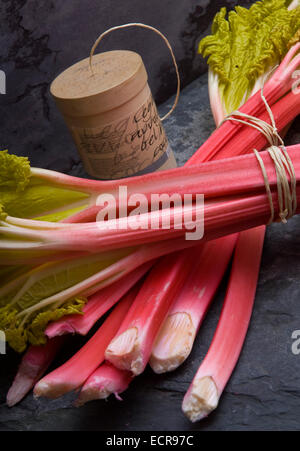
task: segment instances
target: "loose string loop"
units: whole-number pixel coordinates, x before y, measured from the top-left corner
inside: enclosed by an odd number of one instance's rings
[[[181,81],[178,67],[174,53],[170,43],[166,37],[157,29],[149,25],[141,23],[128,23],[123,25],[113,27],[107,30],[100,35],[95,42],[91,50],[90,55],[90,70],[94,76],[94,73],[92,63],[92,59],[96,49],[100,42],[105,36],[113,31],[131,27],[139,27],[153,31],[161,37],[164,41],[170,51],[175,68],[177,79],[177,88],[176,95],[174,103],[169,112],[160,119],[163,121],[173,113],[178,104],[179,99],[180,95],[181,85]]]
[[[283,140],[279,134],[273,113],[264,95],[262,87],[261,92],[261,96],[271,121],[270,124],[256,117],[235,110],[231,115],[227,116],[221,124],[227,121],[235,121],[254,128],[263,134],[271,146],[267,150],[274,163],[276,172],[278,197],[279,215],[279,219],[275,220],[275,211],[271,189],[264,163],[258,151],[254,148],[254,153],[261,168],[265,184],[267,194],[270,205],[271,216],[268,225],[275,221],[284,223],[296,213],[297,207],[296,176],[293,164],[284,144]]]

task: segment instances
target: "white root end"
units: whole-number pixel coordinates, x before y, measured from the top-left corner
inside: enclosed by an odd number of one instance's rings
[[[211,412],[217,408],[219,400],[219,396],[217,387],[214,381],[211,377],[206,377],[193,381],[191,389],[187,393],[183,401],[182,408],[183,412],[192,423],[196,422],[201,420],[207,417]]]
[[[177,369],[187,358],[191,352],[195,337],[196,331],[190,315],[186,313],[180,312],[169,316],[164,323],[155,341],[150,362],[151,367],[155,373],[160,374]]]
[[[106,359],[110,362],[118,369],[131,371],[134,375],[138,375],[142,373],[144,369],[144,365],[141,351],[138,338],[138,328],[132,328],[127,330],[120,335],[111,342],[106,351],[105,355]]]

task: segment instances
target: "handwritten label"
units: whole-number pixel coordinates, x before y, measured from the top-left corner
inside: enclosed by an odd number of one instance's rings
[[[148,101],[142,105],[139,109],[128,116],[119,120],[101,127],[95,128],[73,128],[72,132],[80,153],[89,173],[98,178],[105,179],[116,179],[147,172],[147,167],[151,173],[154,166],[158,169],[157,164],[161,160],[161,166],[168,160],[171,150],[154,101],[151,94]]]

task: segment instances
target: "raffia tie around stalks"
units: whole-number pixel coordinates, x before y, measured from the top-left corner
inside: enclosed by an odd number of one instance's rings
[[[268,225],[274,222],[282,222],[286,224],[288,219],[292,217],[296,213],[297,207],[296,180],[296,175],[292,161],[284,145],[284,141],[279,134],[276,125],[273,113],[264,95],[262,87],[261,96],[271,120],[270,124],[256,117],[248,115],[239,111],[234,111],[232,114],[225,118],[221,125],[227,121],[235,121],[254,128],[262,133],[266,138],[270,145],[267,150],[274,163],[276,172],[279,210],[279,218],[275,220],[275,210],[270,185],[264,163],[258,151],[254,149],[255,154],[262,171],[268,198],[270,204],[271,216]]]
[[[287,220],[296,214],[297,207],[296,184],[296,177],[293,164],[284,146],[279,147],[273,146],[267,149],[275,165],[277,180],[278,199],[279,209],[279,218],[275,222],[280,222],[287,223]],[[270,204],[271,214],[269,224],[274,222],[275,217],[274,206],[269,181],[263,161],[257,150],[253,150],[261,167],[265,183],[267,193]],[[290,183],[288,182],[290,177]]]

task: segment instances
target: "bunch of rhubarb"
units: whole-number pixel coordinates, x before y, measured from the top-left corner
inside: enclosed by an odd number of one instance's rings
[[[141,265],[170,252],[191,246],[196,243],[185,239],[185,233],[197,225],[197,219],[203,220],[203,208],[191,203],[182,209],[177,207],[141,212],[145,205],[138,204],[137,211],[132,210],[128,215],[100,222],[73,222],[74,216],[63,223],[13,217],[2,212],[0,248],[1,261],[17,267],[0,290],[0,302],[1,312],[0,327],[5,330],[10,344],[21,352],[28,341],[34,345],[43,344],[42,335],[47,323],[65,315],[80,312],[88,297],[105,287],[127,275]],[[127,186],[127,195],[143,194],[151,210],[151,194],[172,194],[176,193],[192,195],[205,194],[206,208],[205,239],[211,239],[264,223],[267,218],[247,218],[246,224],[236,222],[232,210],[242,205],[232,200],[219,205],[215,204],[215,199],[243,193],[243,180],[238,177],[236,186],[231,181],[231,172],[237,168],[235,163],[211,163],[197,167],[196,163],[249,152],[255,147],[259,150],[268,144],[266,138],[258,130],[226,121],[195,154],[188,166],[158,174],[151,174],[122,181],[122,186]],[[300,66],[299,43],[289,51],[285,59],[265,86],[264,94],[272,109],[278,130],[284,129],[300,112],[300,97],[290,92],[293,82],[292,75],[294,68]],[[11,165],[18,182],[3,177],[4,190],[0,198],[2,203],[8,211],[12,210],[18,195],[25,198],[31,198],[31,191],[44,184],[41,179],[38,185],[35,173],[43,171],[31,169],[27,160],[11,156],[5,152],[0,154],[8,174]],[[100,193],[107,189],[119,199],[119,211],[124,212],[127,198],[118,198],[120,182],[99,182],[81,180],[47,171],[47,180],[56,180],[56,190],[67,186],[74,191],[78,186],[82,190],[86,187]],[[258,115],[264,121],[270,120],[259,92],[240,109],[245,113]],[[219,223],[212,220],[219,207],[230,211],[230,225],[225,220],[224,211],[219,210]],[[153,220],[160,226],[166,217],[170,220],[170,228],[157,227],[148,229]],[[105,207],[95,205],[85,211],[93,210],[94,219]],[[219,171],[220,180],[225,182],[215,187],[213,171]],[[177,220],[181,220],[185,226],[180,230],[176,228]],[[128,231],[124,226],[128,220],[132,226]],[[21,271],[20,267],[28,264],[32,266]],[[112,222],[115,228],[107,227]]]
[[[276,138],[300,114],[300,96],[292,92],[295,81],[292,74],[300,67],[300,45],[296,39],[300,25],[300,9],[296,1],[266,0],[255,4],[248,10],[239,7],[226,18],[225,8],[218,14],[213,25],[213,34],[202,41],[200,48],[210,64],[209,87],[213,113],[219,127],[194,155],[185,167],[123,180],[103,182],[80,179],[55,172],[31,167],[27,159],[0,151],[0,329],[4,330],[9,343],[16,351],[23,352],[29,342],[32,346],[25,355],[8,398],[9,406],[18,402],[45,372],[60,347],[59,336],[72,333],[86,335],[103,315],[114,308],[97,332],[78,353],[62,366],[37,383],[35,391],[36,396],[57,397],[69,391],[81,389],[77,404],[122,393],[134,378],[142,373],[148,362],[157,374],[174,370],[189,356],[198,331],[233,255],[233,265],[222,314],[211,348],[199,369],[183,402],[183,411],[193,421],[201,419],[215,408],[239,357],[252,313],[266,224],[270,217],[270,197],[273,203],[275,219],[279,216],[277,172],[269,152],[260,152],[269,182],[270,195],[266,191],[266,181],[253,149],[261,151],[271,144],[261,131],[244,123],[222,120],[235,109],[270,124],[271,135]],[[300,201],[300,146],[286,148],[295,168],[295,200]],[[172,199],[167,207],[163,201],[165,195]],[[190,200],[187,204],[178,202],[186,197]],[[299,213],[300,208],[295,205],[294,212]]]
[[[120,369],[130,371],[136,375],[141,374],[149,360],[155,339],[162,323],[174,301],[176,292],[184,286],[184,281],[191,272],[193,263],[203,250],[194,248],[194,257],[189,250],[179,256],[175,254],[164,259],[153,269],[138,293],[134,291],[127,301],[121,301],[127,306],[118,317],[122,319],[117,328],[113,327],[110,334],[110,326],[100,328],[99,332],[105,329],[105,334],[99,333],[101,338],[92,339],[74,360],[88,371],[94,371],[101,362],[95,362],[94,357],[105,336],[108,340],[103,348],[103,356],[115,366]],[[261,223],[266,224],[270,216],[270,204],[266,190],[265,181],[255,153],[239,157],[230,158],[198,166],[197,169],[202,176],[202,184],[211,186],[213,178],[217,175],[223,182],[223,190],[219,193],[220,187],[216,188],[215,194],[208,197],[205,207],[207,230],[206,239],[213,239],[217,236],[249,228]],[[261,155],[268,178],[276,219],[279,215],[278,190],[278,179],[274,163],[268,151],[264,151]],[[47,385],[40,382],[36,394],[48,396],[56,396],[65,393],[66,387],[72,387],[70,391],[82,385],[76,382],[76,386],[71,386],[71,375],[73,370],[67,366],[68,370],[66,379],[68,385],[61,381],[62,388],[58,388],[58,379],[48,376]],[[293,163],[296,177],[296,198],[298,205],[295,209],[296,213],[300,212],[300,165],[299,146],[294,146],[286,149]],[[26,319],[34,313],[54,303],[55,308],[58,308],[57,299],[54,295],[55,301],[50,297],[14,315],[14,321],[20,320],[26,325]],[[81,359],[85,349],[89,350],[87,361]],[[81,371],[80,377],[85,379],[91,375]],[[244,275],[244,285],[249,282],[251,288],[253,284],[253,280],[246,281]],[[183,247],[188,245],[184,238],[181,242]],[[26,300],[26,289],[20,291]],[[9,322],[11,314],[3,320]],[[109,326],[111,314],[106,321]],[[256,239],[255,242],[260,246],[260,241]],[[257,248],[251,245],[252,252]],[[171,264],[176,259],[176,265]],[[165,278],[167,283],[162,285]],[[237,268],[243,266],[238,263]],[[236,240],[230,238],[232,243]],[[186,268],[184,273],[181,268]],[[240,323],[236,326],[239,330]],[[123,314],[128,311],[127,316]],[[5,306],[10,308],[14,306]]]

